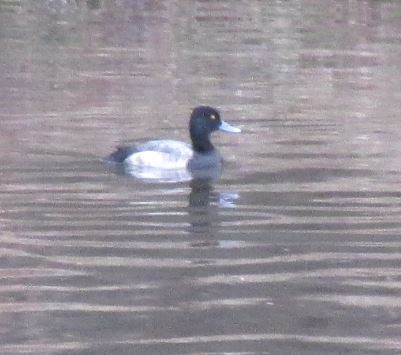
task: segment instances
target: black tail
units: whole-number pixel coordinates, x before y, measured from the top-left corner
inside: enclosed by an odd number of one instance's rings
[[[123,163],[126,158],[133,153],[137,151],[135,147],[131,146],[119,146],[121,147],[117,147],[116,151],[115,151],[105,158],[106,161],[108,161],[116,163]]]

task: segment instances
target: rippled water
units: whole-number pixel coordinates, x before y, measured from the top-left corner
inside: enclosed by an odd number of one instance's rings
[[[47,354],[398,354],[401,350],[401,61],[401,4],[397,1],[324,1],[302,0],[280,1],[144,1],[0,0],[0,282],[0,353]],[[121,143],[152,138],[169,138],[187,141],[187,116],[198,103],[217,106],[226,120],[241,127],[244,133],[233,135],[218,133],[212,137],[226,161],[221,177],[172,183],[136,178],[121,174],[99,161]]]

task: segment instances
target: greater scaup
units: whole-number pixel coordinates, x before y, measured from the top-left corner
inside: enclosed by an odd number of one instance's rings
[[[153,140],[132,146],[128,146],[118,147],[106,160],[123,164],[131,169],[134,168],[142,169],[146,168],[155,169],[187,169],[191,171],[195,170],[212,168],[220,165],[222,161],[221,157],[212,144],[210,140],[210,134],[215,131],[219,130],[236,133],[241,132],[239,128],[233,126],[222,120],[218,111],[212,107],[206,106],[200,106],[195,108],[192,112],[189,123],[189,129],[192,146],[183,142],[172,140]]]

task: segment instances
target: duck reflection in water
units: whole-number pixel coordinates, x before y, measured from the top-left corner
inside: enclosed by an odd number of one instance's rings
[[[220,225],[220,219],[218,210],[221,208],[236,208],[236,202],[239,198],[239,193],[226,191],[221,192],[215,191],[214,186],[220,179],[222,172],[221,166],[193,171],[188,175],[177,175],[175,174],[166,176],[165,171],[161,172],[156,170],[157,175],[151,174],[148,168],[142,173],[137,169],[133,172],[128,170],[123,166],[116,166],[114,172],[118,174],[132,176],[143,182],[147,182],[153,184],[167,183],[166,190],[171,182],[182,184],[183,182],[181,178],[185,176],[185,181],[189,181],[190,192],[188,195],[188,210],[190,229],[191,232],[196,234],[201,233],[207,236],[213,237],[216,227]]]
[[[221,208],[231,208],[235,207],[235,202],[239,197],[238,193],[230,192],[215,192],[213,183],[216,182],[216,178],[208,177],[197,177],[190,181],[189,185],[191,189],[191,191],[188,196],[189,205],[188,212],[190,218],[191,232],[198,234],[198,233],[213,237],[214,233],[220,224],[221,221],[218,210]]]

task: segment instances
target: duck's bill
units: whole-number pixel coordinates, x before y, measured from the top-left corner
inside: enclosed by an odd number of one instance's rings
[[[237,127],[231,125],[224,121],[221,121],[221,126],[220,124],[219,130],[221,130],[226,132],[237,133],[241,132],[241,129]]]

